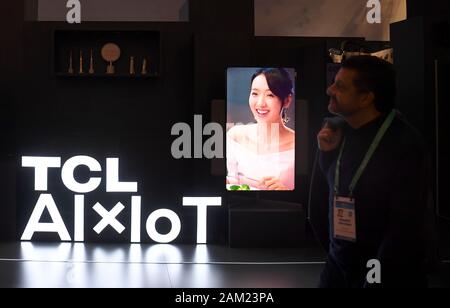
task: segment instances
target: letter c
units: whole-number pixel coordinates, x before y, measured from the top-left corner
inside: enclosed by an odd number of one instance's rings
[[[99,162],[93,158],[88,156],[76,156],[68,160],[67,160],[62,169],[62,173],[61,174],[63,183],[67,188],[76,193],[88,193],[93,191],[98,188],[101,182],[101,178],[96,177],[92,177],[87,183],[81,183],[77,182],[74,178],[74,172],[76,168],[82,165],[87,166],[91,172],[98,172],[102,171],[101,166]]]

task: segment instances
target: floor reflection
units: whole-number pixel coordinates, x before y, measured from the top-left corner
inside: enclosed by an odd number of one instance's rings
[[[17,243],[0,244],[0,287],[53,288],[142,288],[215,288],[292,287],[305,286],[314,287],[322,266],[316,257],[321,253],[313,254],[309,249],[287,250],[272,250],[232,249],[225,246],[203,245],[141,244],[95,244],[73,243],[39,243],[23,242]]]

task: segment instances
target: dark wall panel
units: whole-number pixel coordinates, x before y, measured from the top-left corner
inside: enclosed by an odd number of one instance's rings
[[[22,49],[22,32],[24,13],[24,9],[22,1],[2,1],[0,4],[0,36],[2,40],[0,51],[0,158],[1,178],[0,193],[2,199],[0,202],[0,239],[10,239],[14,238],[15,232],[15,213],[16,209],[15,194],[15,158],[17,138],[16,137],[16,123],[18,103],[20,98],[21,88],[21,76],[20,72]]]
[[[82,23],[82,29],[105,30],[112,29],[161,31],[162,60],[161,65],[163,69],[160,77],[154,78],[70,78],[55,76],[52,67],[53,30],[58,29],[73,29],[62,23],[26,23],[24,43],[25,47],[24,68],[29,70],[23,83],[24,91],[19,114],[20,140],[19,155],[62,156],[64,161],[74,155],[89,155],[99,160],[104,168],[106,157],[120,157],[124,180],[137,181],[139,185],[138,195],[142,195],[143,211],[146,215],[159,208],[171,208],[181,216],[190,211],[183,210],[181,197],[192,192],[193,183],[189,179],[193,174],[192,160],[176,161],[171,154],[171,143],[175,138],[170,135],[171,127],[178,122],[189,122],[193,113],[193,70],[192,61],[193,47],[192,34],[185,24],[100,24]],[[37,199],[37,194],[24,193],[31,189],[27,183],[19,189],[23,189],[19,203],[33,206]],[[58,185],[56,195],[66,202],[63,206],[69,209],[73,203],[64,187]],[[180,241],[195,239],[195,229],[185,223]],[[105,197],[103,185],[100,192],[93,195],[104,199],[105,204],[112,208],[118,200],[114,196]],[[31,208],[24,208],[20,216],[28,219]],[[20,175],[30,179],[30,173],[23,170]],[[129,205],[131,198],[130,193],[124,201]],[[89,209],[94,204],[86,204]],[[21,227],[27,222],[21,221]]]
[[[407,5],[407,14],[408,18],[412,18],[420,16],[450,16],[450,2],[444,0],[436,1],[414,0],[408,0]]]

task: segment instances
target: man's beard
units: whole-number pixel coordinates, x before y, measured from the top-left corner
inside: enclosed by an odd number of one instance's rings
[[[343,108],[340,108],[340,104],[338,100],[334,97],[330,97],[330,99],[328,109],[331,114],[345,118],[346,117],[348,117],[354,114],[356,112],[354,111],[346,111],[341,109]]]
[[[330,113],[338,116],[342,116],[341,112],[340,112],[337,99],[333,97],[330,97],[328,108],[328,109]]]

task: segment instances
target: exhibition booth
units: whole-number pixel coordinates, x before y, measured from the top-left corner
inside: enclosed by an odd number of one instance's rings
[[[0,266],[6,273],[0,280],[0,287],[88,287],[265,288],[316,287],[327,256],[329,229],[328,224],[329,188],[318,164],[317,135],[329,115],[327,88],[333,84],[342,61],[356,55],[374,55],[394,64],[398,74],[397,107],[424,136],[432,158],[434,210],[440,244],[439,265],[431,279],[431,286],[448,287],[448,259],[450,255],[450,204],[445,192],[448,165],[447,110],[450,55],[450,17],[447,3],[437,10],[425,9],[419,1],[391,1],[381,7],[353,1],[313,4],[309,1],[272,1],[261,0],[211,1],[81,1],[79,13],[77,4],[44,0],[2,2],[1,34],[4,39],[1,63],[1,149]],[[275,113],[269,103],[261,107],[260,75],[281,74],[282,111]],[[277,126],[261,126],[273,116],[279,118]]]

